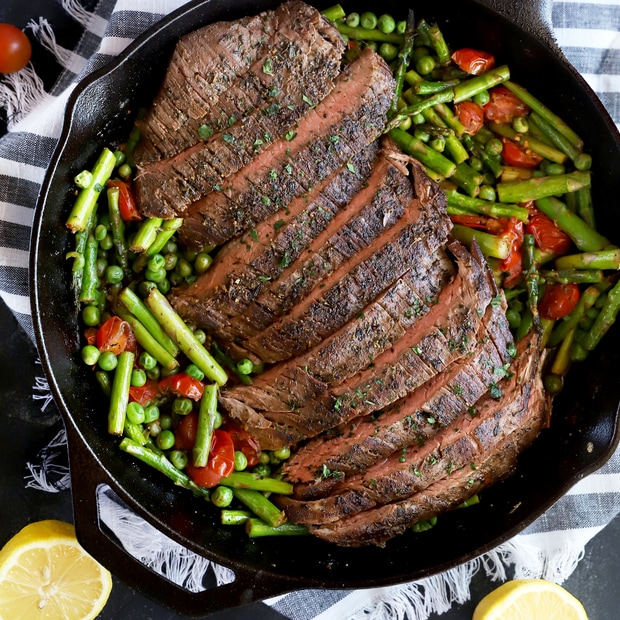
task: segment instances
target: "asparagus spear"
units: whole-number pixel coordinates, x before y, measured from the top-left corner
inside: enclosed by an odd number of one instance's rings
[[[86,304],[92,303],[96,301],[100,282],[97,272],[97,268],[96,264],[97,260],[98,243],[92,231],[87,237],[83,255],[84,259],[84,267],[82,273],[81,292],[80,290],[79,301]]]
[[[587,335],[581,345],[588,351],[592,351],[597,345],[614,322],[620,310],[620,279],[608,293],[605,302]]]
[[[220,484],[234,488],[241,489],[252,489],[257,491],[277,493],[283,495],[290,495],[292,492],[292,485],[287,482],[273,478],[264,477],[256,473],[238,471],[230,474],[230,475],[221,479]]]
[[[244,524],[250,518],[252,518],[252,512],[244,510],[222,509],[221,512],[221,521],[222,525],[240,525]]]
[[[259,519],[251,518],[246,521],[245,526],[246,532],[250,538],[254,538],[268,536],[293,536],[308,535],[309,533],[308,529],[304,526],[300,524],[288,523],[288,522],[276,527],[271,526]]]
[[[143,253],[150,247],[155,240],[163,222],[163,218],[148,218],[141,223],[141,224],[133,239],[129,248],[133,253]]]
[[[552,196],[561,195],[567,192],[571,192],[590,185],[591,180],[590,173],[586,171],[575,171],[564,174],[551,176],[532,178],[525,181],[519,181],[507,183],[498,183],[496,188],[498,196],[500,202],[517,203],[544,198]]]
[[[114,377],[111,390],[108,420],[108,433],[121,436],[124,429],[127,406],[129,399],[129,390],[131,383],[131,376],[135,356],[133,352],[129,351],[124,351],[118,355],[118,364],[114,372]]]
[[[395,32],[389,33],[385,33],[376,28],[370,29],[359,26],[353,27],[341,22],[337,22],[337,27],[340,33],[348,37],[353,40],[357,40],[383,42],[392,43],[401,46],[404,42],[404,36]]]
[[[456,171],[456,164],[435,150],[428,147],[421,141],[402,129],[396,127],[389,132],[390,136],[403,151],[411,155],[420,161],[423,165],[428,166],[440,174],[444,177],[451,177]]]
[[[211,384],[205,386],[204,392],[201,398],[199,409],[197,422],[195,443],[192,452],[193,463],[197,467],[203,467],[207,465],[213,433],[215,425],[215,417],[217,413],[217,384]]]
[[[529,217],[529,213],[527,209],[515,204],[503,204],[465,195],[455,190],[448,190],[446,193],[448,207],[458,207],[467,210],[472,213],[487,215],[493,217],[515,217],[520,220],[527,221]]]
[[[616,248],[610,248],[595,252],[587,252],[562,256],[556,259],[555,265],[558,270],[567,269],[585,269],[620,270],[620,249]]]
[[[452,235],[458,240],[468,245],[475,239],[480,247],[481,251],[487,256],[502,259],[507,258],[511,250],[511,242],[501,236],[494,235],[462,225],[455,224],[452,229]]]
[[[410,61],[412,52],[413,51],[415,30],[414,13],[410,8],[407,15],[407,26],[404,35],[404,43],[400,49],[398,56],[398,65],[395,74],[396,83],[394,96],[388,114],[388,118],[392,116],[397,112],[398,106],[398,102],[402,93],[403,85],[406,71]]]
[[[109,187],[107,193],[110,221],[111,232],[115,248],[116,257],[127,278],[131,277],[129,266],[128,248],[125,236],[125,225],[120,215],[119,200],[119,189],[116,187]]]
[[[235,498],[245,505],[251,511],[272,527],[278,527],[286,522],[286,515],[260,492],[255,490],[250,489],[234,488],[233,491]]]

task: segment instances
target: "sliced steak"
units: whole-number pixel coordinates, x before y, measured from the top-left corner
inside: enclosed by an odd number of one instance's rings
[[[270,100],[271,87],[279,85],[288,91],[291,87],[287,80],[291,71],[299,72],[301,66],[308,70],[308,78],[321,84],[327,75],[336,75],[340,68],[340,57],[344,48],[344,43],[336,28],[313,7],[301,1],[285,2],[274,10],[232,21],[211,24],[182,37],[176,47],[161,88],[145,119],[139,122],[142,136],[135,152],[135,160],[140,165],[174,156],[201,141],[201,126],[208,127],[215,131],[231,125],[231,118],[241,119],[252,109]],[[281,56],[283,51],[289,59],[276,68],[274,64],[276,52]]]
[[[308,374],[304,368],[295,366],[280,382],[271,383],[259,377],[253,386],[241,386],[221,391],[221,404],[228,413],[247,427],[265,449],[273,449],[309,438],[351,419],[384,408],[418,387],[459,359],[473,350],[485,310],[497,291],[492,276],[482,257],[471,255],[460,243],[452,242],[451,248],[458,261],[458,275],[440,293],[436,304],[388,349],[373,360],[368,359],[368,367],[334,388]]]
[[[517,429],[491,448],[493,432],[487,434],[480,441],[480,457],[472,465],[455,470],[448,476],[406,499],[364,511],[338,522],[309,526],[311,533],[322,539],[339,545],[356,547],[368,545],[384,546],[388,540],[404,532],[413,524],[453,509],[468,498],[511,474],[516,465],[518,455],[536,438],[547,422],[549,404],[538,374],[533,383],[528,407],[518,411],[510,418]],[[491,426],[496,423],[491,417]]]
[[[534,377],[538,369],[538,354],[521,355],[512,369],[511,380],[501,382],[502,391],[488,387],[496,378],[493,368],[503,363],[488,340],[475,363],[457,373],[443,388],[443,394],[437,393],[431,398],[436,402],[426,403],[408,417],[402,432],[402,445],[391,454],[375,459],[374,464],[354,474],[349,474],[342,471],[324,469],[335,482],[327,497],[310,501],[283,497],[281,503],[291,521],[307,524],[329,523],[383,504],[401,500],[422,490],[458,469],[469,466],[481,458],[483,450],[492,450],[519,425],[518,413],[527,408]],[[468,410],[475,402],[476,406],[473,417]],[[420,420],[420,428],[413,430],[416,420]],[[383,436],[381,425],[376,436]],[[491,362],[490,368],[484,362],[485,358]],[[490,426],[492,439],[488,438]]]
[[[446,370],[379,413],[355,419],[333,430],[328,436],[313,440],[294,454],[285,464],[283,471],[285,478],[296,483],[294,495],[299,499],[315,499],[330,493],[338,483],[337,475],[349,476],[364,470],[409,446],[423,444],[435,436],[439,429],[449,426],[463,413],[476,413],[472,406],[491,388],[499,395],[498,381],[506,374],[514,352],[512,336],[506,324],[502,343],[483,337],[472,355],[459,359]],[[502,308],[488,307],[484,319],[484,328],[504,317]],[[324,471],[336,472],[335,476],[325,477]]]
[[[233,81],[218,97],[200,118],[191,118],[168,140],[181,149],[171,157],[140,166],[136,184],[138,200],[148,214],[170,215],[182,213],[187,205],[224,184],[226,178],[246,165],[275,139],[284,137],[306,112],[329,94],[339,73],[343,43],[337,35],[326,37],[325,32],[333,28],[314,8],[299,2],[283,4],[272,13],[267,13],[263,21],[275,22],[275,27],[267,39],[263,52],[242,76]],[[185,59],[182,54],[172,60],[172,65]],[[194,47],[193,56],[201,55],[201,47]],[[192,43],[200,43],[192,33]],[[204,92],[198,93],[203,103]],[[160,106],[152,109],[162,111]]]
[[[228,177],[220,191],[213,191],[190,205],[183,214],[185,221],[179,232],[180,238],[184,243],[193,247],[205,245],[218,245],[251,228],[270,215],[281,209],[348,162],[362,149],[380,135],[385,124],[385,118],[394,92],[394,80],[389,68],[379,55],[369,49],[341,73],[333,91],[315,107],[310,109],[300,120],[295,130],[282,139],[276,139],[240,171]]]

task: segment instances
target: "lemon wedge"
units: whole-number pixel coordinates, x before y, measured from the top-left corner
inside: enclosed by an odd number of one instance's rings
[[[473,616],[473,620],[588,620],[586,612],[581,603],[564,588],[552,582],[541,579],[524,579],[510,581],[500,586],[485,596],[476,607]]]
[[[78,543],[73,525],[55,520],[45,520],[29,524],[9,540],[0,551],[0,619],[5,620],[83,620],[95,618],[106,604],[112,587],[111,574],[90,556]]]

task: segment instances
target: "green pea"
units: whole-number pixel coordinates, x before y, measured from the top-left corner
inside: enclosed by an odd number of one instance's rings
[[[383,14],[378,18],[377,23],[377,28],[382,32],[386,34],[392,33],[396,27],[396,23],[394,19],[391,15],[387,14]]]
[[[220,508],[224,508],[230,505],[233,499],[233,492],[231,488],[219,485],[212,492],[210,496],[211,501],[215,506]]]
[[[168,277],[168,281],[170,282],[171,286],[178,286],[182,283],[184,282],[184,278],[179,274],[175,271],[171,271]]]
[[[385,42],[381,44],[379,48],[379,54],[388,62],[394,59],[398,54],[398,47],[390,43]]]
[[[170,291],[171,287],[170,281],[166,278],[164,278],[164,279],[156,283],[157,287],[158,291],[164,295],[165,295]]]
[[[469,165],[475,170],[479,172],[482,171],[483,167],[483,163],[481,159],[477,157],[472,156],[469,160]]]
[[[284,447],[274,451],[273,454],[281,461],[286,460],[290,458],[291,452],[289,447]]]
[[[561,376],[550,373],[543,378],[543,384],[547,392],[552,395],[558,394],[562,390],[563,384],[563,379]]]
[[[184,469],[187,465],[189,460],[186,452],[182,450],[172,450],[169,455],[169,459],[173,465],[175,467],[180,470]]]
[[[193,408],[193,403],[191,399],[187,398],[179,398],[174,399],[172,406],[172,412],[177,415],[185,416],[191,412]]]
[[[235,465],[234,466],[236,471],[242,471],[246,469],[248,464],[247,458],[243,452],[239,451],[235,451],[234,456]]]
[[[479,198],[491,201],[495,201],[496,197],[496,192],[494,188],[490,185],[481,185],[479,191]]]
[[[198,256],[198,251],[195,250],[185,249],[183,253],[183,258],[189,263],[193,263],[196,258],[197,254]]]
[[[360,15],[360,23],[363,28],[374,29],[377,25],[377,16],[372,12],[365,12]]]
[[[120,266],[116,265],[108,265],[105,270],[105,279],[107,283],[112,284],[116,284],[122,282],[124,275],[123,270]]]
[[[204,379],[205,375],[203,371],[194,364],[190,364],[185,368],[185,373],[194,378],[200,381]]]
[[[140,365],[146,370],[150,370],[154,368],[157,364],[157,360],[149,353],[147,351],[143,351],[140,355],[138,360]]]
[[[141,387],[145,385],[147,379],[145,371],[139,368],[133,368],[131,375],[130,383],[131,381],[131,386],[136,387]]]
[[[243,375],[248,375],[252,373],[254,366],[251,360],[247,358],[245,358],[237,362],[236,366],[239,373]]]
[[[518,328],[521,323],[522,318],[520,313],[516,309],[512,308],[508,308],[506,312],[506,317],[510,328],[514,330]]]
[[[201,329],[197,329],[193,331],[193,333],[196,338],[201,344],[205,344],[207,337],[206,332]]]
[[[115,150],[113,154],[116,161],[116,166],[119,166],[123,164],[125,160],[125,153],[117,149],[118,150]]]
[[[144,408],[144,423],[148,424],[153,422],[159,418],[160,414],[159,408],[155,405],[149,405]]]
[[[360,17],[359,13],[355,12],[353,12],[346,16],[346,24],[351,27],[358,27],[360,23]]]
[[[529,129],[529,123],[525,117],[515,117],[512,122],[512,127],[516,132],[521,133],[526,133]]]
[[[184,257],[180,257],[177,262],[175,269],[176,272],[183,278],[189,277],[192,273],[192,266]]]
[[[147,369],[146,373],[148,378],[148,379],[155,380],[155,381],[159,379],[161,374],[161,372],[160,367],[156,365],[155,367]]]
[[[490,154],[498,154],[502,152],[503,146],[502,141],[497,138],[492,138],[486,143],[485,147],[485,151]]]
[[[98,257],[96,261],[96,272],[98,277],[100,278],[104,278],[106,269],[107,269],[108,264],[107,259],[106,257]]]
[[[474,95],[473,100],[476,103],[481,106],[483,106],[490,102],[490,95],[488,90],[484,90]]]
[[[196,273],[200,275],[207,271],[211,265],[213,261],[211,255],[207,253],[201,252],[197,256],[194,262],[194,269]]]
[[[81,352],[81,356],[84,363],[90,366],[96,365],[100,356],[100,351],[96,346],[92,345],[87,345],[82,348]]]
[[[554,175],[560,175],[566,172],[565,166],[562,164],[554,162],[550,162],[546,168],[546,174],[553,176]]]
[[[434,58],[429,55],[420,58],[416,63],[416,71],[422,75],[426,75],[432,72],[436,65]]]
[[[267,464],[260,463],[256,466],[255,466],[253,471],[257,474],[264,477],[269,477],[271,473],[271,467]]]
[[[377,42],[373,41],[365,41],[364,44],[367,48],[371,49],[376,52],[378,49],[378,47]]]
[[[174,253],[165,253],[164,256],[164,268],[167,272],[172,270],[176,267],[178,260],[178,256]]]
[[[95,229],[94,233],[95,239],[96,237],[97,241],[102,241],[106,236],[108,231],[106,227],[102,224],[98,224]]]
[[[165,269],[161,268],[162,269],[152,270],[147,268],[144,273],[146,280],[151,282],[158,283],[166,279],[166,273]]]
[[[131,178],[133,172],[131,166],[125,163],[118,168],[118,173],[120,177],[124,179],[128,179]]]
[[[162,430],[169,430],[172,426],[172,418],[173,417],[168,414],[160,414],[159,421]]]
[[[117,367],[118,363],[118,358],[113,352],[109,351],[103,351],[99,357],[98,361],[98,365],[102,370],[109,371],[113,370]]]
[[[103,239],[99,241],[99,245],[101,249],[105,250],[109,250],[113,248],[114,243],[113,242],[112,236],[108,233]]]
[[[413,123],[412,118],[411,116],[408,116],[400,123],[399,128],[404,131],[408,131],[411,127]]]
[[[140,403],[136,402],[130,402],[127,406],[126,414],[127,418],[131,423],[136,424],[142,424],[145,420],[145,414],[144,407]]]
[[[214,429],[217,429],[221,427],[223,423],[223,418],[220,412],[216,411],[213,417],[214,421],[213,423],[214,425]]]
[[[155,254],[151,256],[147,262],[147,269],[154,271],[160,270],[160,269],[164,268],[165,262],[165,257],[161,254]]]
[[[100,322],[101,315],[100,311],[98,307],[93,305],[88,305],[83,308],[82,313],[82,319],[85,325],[91,327],[98,326]]]
[[[170,254],[175,256],[175,258],[178,251],[178,246],[174,239],[173,238],[169,240],[168,240],[166,244],[163,249],[164,255]]]
[[[157,446],[162,450],[168,450],[174,446],[175,438],[174,434],[170,429],[166,429],[161,431],[157,437],[156,442]]]

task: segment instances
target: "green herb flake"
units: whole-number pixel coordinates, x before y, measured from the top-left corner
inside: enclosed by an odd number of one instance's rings
[[[354,165],[350,162],[347,162],[346,166],[349,171],[353,173],[356,173],[356,169]]]
[[[492,298],[491,302],[490,302],[492,307],[496,308],[501,306],[503,298],[502,294],[499,294]]]
[[[261,197],[261,201],[264,205],[268,206],[271,204],[271,200],[269,197],[269,196],[264,195]]]
[[[104,186],[98,183],[95,183],[93,187],[94,191],[98,192],[99,194],[104,188]]]
[[[303,96],[302,94],[302,99],[305,103],[311,107],[314,107],[315,105],[308,96],[304,94]]]
[[[289,174],[293,173],[292,172],[292,167],[290,163],[287,163],[284,167],[286,172]]]
[[[234,144],[235,142],[235,138],[233,135],[228,133],[225,133],[222,135],[222,139],[229,144]]]
[[[259,275],[258,278],[258,280],[262,282],[266,282],[271,280],[271,277],[269,276]]]
[[[263,73],[267,74],[268,75],[272,75],[273,73],[272,66],[272,62],[270,58],[267,58],[264,63],[262,69]]]
[[[502,397],[503,394],[501,389],[497,383],[496,382],[492,382],[489,387],[489,391],[490,395],[493,399],[498,400]]]
[[[198,129],[198,134],[201,139],[207,139],[213,135],[214,131],[209,125],[203,124]]]
[[[285,138],[287,141],[291,141],[296,137],[297,133],[293,130],[290,130],[286,133]]]
[[[255,228],[252,228],[250,231],[250,235],[253,241],[258,241],[258,234]]]
[[[273,225],[274,232],[275,231],[276,231],[283,227],[285,225],[285,221],[280,219],[281,220],[277,220]]]

